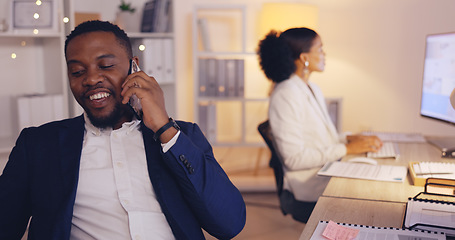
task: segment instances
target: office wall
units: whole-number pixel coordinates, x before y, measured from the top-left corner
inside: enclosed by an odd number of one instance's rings
[[[325,73],[313,73],[312,80],[319,84],[327,97],[343,97],[343,130],[355,132],[369,129],[389,131],[420,132],[439,135],[455,135],[455,126],[420,117],[419,111],[424,51],[424,38],[426,34],[455,31],[455,1],[451,0],[383,0],[379,1],[367,0],[306,0],[294,1],[273,0],[273,2],[298,2],[315,5],[319,8],[319,22],[317,31],[321,34],[327,56]],[[248,8],[248,34],[247,49],[254,52],[259,38],[257,32],[259,15],[262,3],[270,1],[262,0],[174,0],[176,53],[177,101],[177,117],[181,119],[193,120],[193,90],[192,49],[191,35],[192,31],[191,19],[194,4],[246,4]],[[116,7],[113,1],[100,1],[78,0],[79,11],[87,11],[100,10],[104,20],[114,20]],[[254,80],[256,85],[267,84],[263,75],[258,75]],[[140,7],[144,0],[130,0],[135,7]]]
[[[455,1],[451,0],[430,1],[426,0],[383,0],[379,1],[363,0],[303,0],[298,2],[316,5],[319,9],[319,18],[318,31],[322,38],[327,56],[325,73],[313,73],[312,80],[319,84],[327,97],[343,97],[343,130],[354,132],[370,129],[388,131],[419,132],[436,135],[455,135],[455,126],[420,117],[419,112],[425,39],[425,34],[455,31],[455,16],[452,12],[455,8]],[[192,53],[191,36],[191,15],[194,4],[247,4],[248,10],[250,35],[247,43],[249,50],[254,51],[258,40],[255,31],[261,4],[268,1],[260,0],[239,1],[211,0],[176,0],[175,11],[175,20],[177,60],[178,95],[178,108],[179,118],[193,120],[192,69]],[[260,85],[265,78],[259,75],[256,79]],[[276,0],[272,2],[287,2]]]

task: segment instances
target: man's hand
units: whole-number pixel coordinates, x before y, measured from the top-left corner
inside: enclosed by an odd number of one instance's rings
[[[133,73],[128,76],[122,86],[123,88],[122,93],[123,99],[122,103],[127,104],[131,96],[134,94],[139,98],[142,106],[143,114],[143,122],[148,128],[155,132],[159,130],[164,125],[169,122],[169,117],[166,111],[165,106],[164,95],[162,90],[157,82],[154,78],[149,76],[144,71],[138,71],[140,72]],[[162,143],[168,142],[177,132],[175,128],[170,128],[161,135],[160,139]]]

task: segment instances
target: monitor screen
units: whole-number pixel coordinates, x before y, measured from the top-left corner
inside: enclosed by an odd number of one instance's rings
[[[423,77],[420,113],[422,116],[431,118],[450,123],[455,124],[455,111],[450,102],[450,95],[455,87],[455,32],[451,33],[434,34],[426,36],[426,46]]]

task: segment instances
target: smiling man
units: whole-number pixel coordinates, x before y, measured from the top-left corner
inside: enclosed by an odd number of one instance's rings
[[[163,93],[155,79],[141,71],[129,74],[131,60],[139,64],[139,59],[133,56],[129,39],[123,30],[108,22],[90,21],[77,26],[66,39],[65,50],[70,88],[76,100],[84,108],[84,114],[75,118],[49,123],[39,127],[27,128],[22,131],[13,150],[3,173],[0,177],[0,239],[21,239],[30,219],[29,239],[205,239],[201,229],[220,239],[230,239],[241,231],[245,223],[245,206],[241,195],[215,159],[210,145],[196,124],[173,120],[166,112]],[[138,119],[127,103],[134,94],[138,97],[142,106],[142,119]]]

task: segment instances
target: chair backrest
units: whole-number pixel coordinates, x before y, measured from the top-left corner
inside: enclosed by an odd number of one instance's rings
[[[270,125],[268,120],[265,121],[258,125],[258,130],[271,152],[271,158],[269,164],[270,167],[273,168],[275,176],[277,188],[277,192],[279,196],[281,195],[283,187],[283,178],[284,174],[282,166],[282,164],[279,159],[276,151],[273,144],[273,135],[271,130]]]
[[[268,120],[258,125],[258,130],[261,135],[269,148],[271,152],[271,157],[269,165],[274,171],[276,182],[277,187],[277,191],[280,203],[280,207],[284,215],[291,214],[294,219],[301,222],[306,223],[308,220],[315,205],[315,203],[311,202],[306,202],[300,201],[295,199],[293,193],[288,190],[283,190],[283,183],[284,173],[281,162],[279,159],[273,143],[273,136],[270,125]]]

